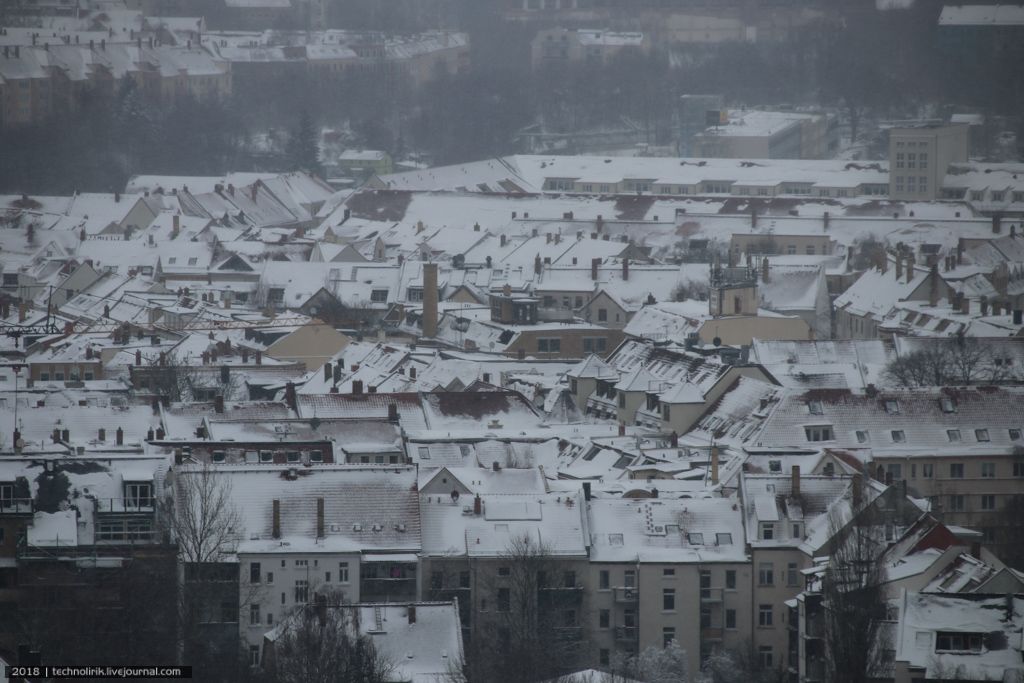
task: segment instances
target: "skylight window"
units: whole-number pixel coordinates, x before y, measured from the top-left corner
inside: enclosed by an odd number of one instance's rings
[[[857,430],[855,433],[858,443],[866,443],[869,439],[869,432],[865,430]]]
[[[817,400],[812,400],[807,403],[809,413],[815,415],[823,415],[823,406],[821,401]]]
[[[951,429],[947,431],[947,437],[950,442],[961,442],[961,433],[959,429]]]
[[[691,545],[704,545],[703,533],[699,532],[688,533],[688,543]]]
[[[731,533],[716,533],[716,541],[719,546],[732,544],[732,538]]]
[[[975,435],[978,442],[989,442],[990,440],[989,431],[986,429],[975,429]]]
[[[1021,440],[1022,435],[1022,431],[1019,429],[1009,429],[1009,439],[1012,441],[1017,441]]]
[[[956,406],[955,402],[952,398],[948,397],[944,397],[940,399],[940,406],[943,413],[952,413],[956,412]]]
[[[898,443],[903,443],[906,439],[904,430],[892,430],[891,435],[893,442]]]
[[[621,533],[613,533],[608,535],[609,543],[612,546],[622,546],[624,543],[624,535]]]
[[[887,413],[892,414],[897,414],[900,412],[899,408],[899,404],[897,400],[886,400],[884,405]]]

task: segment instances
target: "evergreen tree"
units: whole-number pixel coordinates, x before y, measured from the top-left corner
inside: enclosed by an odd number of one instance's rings
[[[302,109],[297,128],[293,133],[288,146],[288,162],[292,170],[302,170],[321,175],[319,156],[319,133],[308,111]]]

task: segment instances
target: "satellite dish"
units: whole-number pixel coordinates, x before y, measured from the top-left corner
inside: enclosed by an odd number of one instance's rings
[[[458,490],[452,490],[452,491],[450,495],[453,502],[453,503],[458,501],[460,497],[460,494]]]

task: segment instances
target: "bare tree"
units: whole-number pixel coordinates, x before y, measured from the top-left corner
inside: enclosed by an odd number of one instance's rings
[[[556,576],[561,568],[543,543],[525,535],[513,539],[500,560],[508,572],[482,588],[496,597],[493,611],[473,613],[477,623],[467,650],[467,677],[472,681],[493,681],[503,683],[525,683],[553,678],[573,670],[578,660],[582,636],[580,608],[582,598],[580,590],[566,586],[571,572],[562,572],[562,583],[556,583]]]
[[[325,681],[340,683],[383,683],[390,680],[395,665],[374,646],[371,637],[360,634],[356,607],[342,605],[339,594],[320,594],[316,606],[305,605],[298,608],[279,626],[271,650],[268,672],[276,683],[318,683]]]
[[[883,571],[880,560],[885,549],[884,532],[879,528],[885,521],[878,519],[873,508],[856,511],[854,520],[847,525],[833,512],[829,519],[834,548],[822,580],[822,601],[824,612],[825,661],[828,680],[838,683],[864,683],[884,665],[882,654],[886,651],[882,627],[887,613],[882,585]]]
[[[1011,378],[1010,366],[997,359],[991,347],[974,337],[960,335],[950,340],[932,340],[924,347],[910,352],[889,362],[884,369],[884,375],[889,382],[901,387],[916,387],[990,384],[1002,382]]]

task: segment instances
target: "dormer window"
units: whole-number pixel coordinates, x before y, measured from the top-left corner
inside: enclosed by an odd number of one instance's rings
[[[944,397],[940,399],[940,406],[943,413],[952,413],[956,412],[956,406],[955,402],[952,398],[948,397]]]
[[[124,495],[126,508],[147,508],[152,507],[154,503],[152,483],[148,482],[129,482],[124,484]]]
[[[818,425],[814,426],[804,427],[806,439],[811,442],[826,441],[830,441],[834,439],[833,430],[831,425]]]
[[[891,430],[891,437],[894,443],[902,443],[906,441],[905,432],[902,430]]]
[[[212,452],[212,461],[215,463],[221,463],[225,462],[226,454],[224,450],[216,450]]]
[[[769,460],[769,472],[781,472],[781,460]]]
[[[774,535],[775,527],[773,522],[761,522],[760,527],[760,540],[774,540]]]
[[[823,406],[821,401],[817,400],[812,400],[807,403],[808,410],[810,414],[815,415],[823,415]]]
[[[899,409],[899,404],[897,400],[894,399],[890,400],[886,400],[884,404],[885,410],[888,414],[897,414],[901,411]]]

